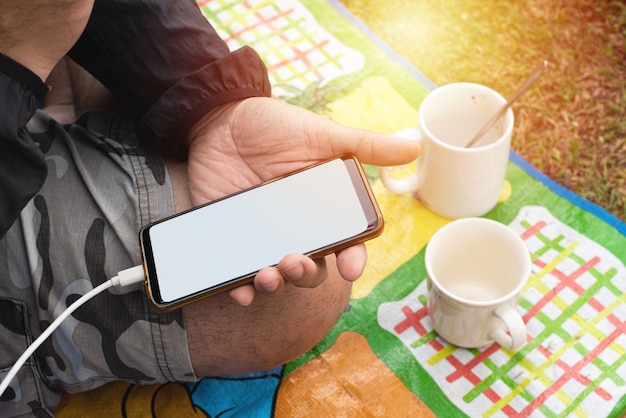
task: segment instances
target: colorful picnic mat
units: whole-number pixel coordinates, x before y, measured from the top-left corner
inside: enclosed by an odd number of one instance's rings
[[[508,225],[524,239],[532,255],[533,272],[518,305],[528,328],[528,343],[517,352],[504,350],[495,344],[483,349],[459,349],[438,338],[427,319],[424,249],[433,233],[449,221],[432,213],[409,195],[394,195],[383,188],[373,167],[366,167],[387,223],[384,235],[368,244],[369,263],[362,279],[355,284],[351,305],[326,338],[308,354],[284,367],[251,375],[202,380],[194,385],[177,384],[137,386],[119,382],[89,393],[65,397],[58,416],[122,416],[301,417],[398,417],[402,416],[539,417],[616,417],[626,415],[626,224],[545,177],[512,152],[500,204],[486,216]],[[213,0],[199,2],[205,14],[233,50],[245,44],[257,49],[268,65],[275,96],[325,115],[343,124],[389,133],[416,129],[419,103],[435,85],[388,48],[336,1],[312,0]]]

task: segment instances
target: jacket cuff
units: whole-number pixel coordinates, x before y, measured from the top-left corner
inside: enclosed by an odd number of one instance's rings
[[[164,92],[138,122],[137,131],[140,138],[147,138],[157,143],[161,151],[169,155],[185,159],[187,154],[187,133],[194,123],[215,107],[229,102],[251,97],[271,97],[271,88],[266,67],[260,57],[252,48],[244,46],[182,79]]]

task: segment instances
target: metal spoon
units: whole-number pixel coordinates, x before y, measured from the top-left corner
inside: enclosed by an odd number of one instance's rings
[[[549,63],[545,59],[518,89],[513,95],[496,113],[483,127],[468,143],[465,147],[468,148],[472,147],[499,119],[516,100],[531,87],[531,86],[541,75]]]

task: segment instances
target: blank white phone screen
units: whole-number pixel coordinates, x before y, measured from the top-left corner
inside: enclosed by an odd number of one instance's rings
[[[293,253],[306,254],[365,231],[368,227],[368,222],[344,162],[340,159],[336,159],[297,174],[290,176],[151,226],[150,238],[161,297],[164,302],[169,302],[254,272],[264,267],[277,264],[285,255]]]

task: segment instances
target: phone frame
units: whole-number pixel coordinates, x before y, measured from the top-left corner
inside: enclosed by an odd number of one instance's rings
[[[173,310],[207,297],[233,289],[252,282],[258,270],[232,279],[177,299],[173,301],[163,301],[160,296],[159,281],[156,271],[155,261],[152,252],[150,236],[150,229],[157,224],[182,216],[188,213],[263,186],[297,174],[333,160],[340,159],[344,161],[363,210],[368,221],[368,228],[361,233],[304,254],[314,259],[323,257],[359,243],[372,239],[382,234],[384,227],[384,220],[367,178],[359,161],[352,155],[347,154],[327,160],[287,174],[215,200],[156,221],[142,227],[139,233],[140,246],[146,278],[145,282],[148,298],[151,304],[157,311],[164,312]]]

